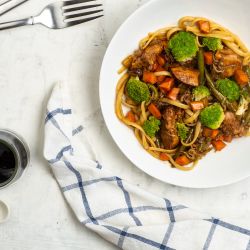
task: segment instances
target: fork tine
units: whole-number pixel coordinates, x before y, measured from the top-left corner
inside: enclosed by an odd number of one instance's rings
[[[68,26],[72,26],[87,22],[97,19],[103,16],[104,15],[97,15],[99,16],[91,17],[79,20],[66,22],[66,23]]]
[[[62,5],[67,6],[68,6],[76,4],[80,4],[90,2],[95,1],[97,0],[64,0],[63,2],[65,3]]]
[[[65,21],[67,21],[67,19],[77,18],[78,17],[82,17],[88,15],[94,14],[104,11],[102,10],[94,10],[96,11],[92,11],[80,13],[76,14],[70,15],[65,16]]]
[[[95,5],[89,5],[77,7],[73,7],[65,9],[63,9],[63,12],[66,13],[76,11],[87,9],[98,7],[102,6],[102,4],[97,4]]]

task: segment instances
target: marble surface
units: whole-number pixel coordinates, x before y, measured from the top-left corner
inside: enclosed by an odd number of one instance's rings
[[[163,183],[152,178],[138,169],[129,162],[116,146],[106,128],[101,114],[98,96],[98,84],[99,72],[103,56],[110,40],[119,26],[134,10],[147,1],[139,0],[103,0],[106,15],[102,19],[65,30],[53,31],[40,26],[28,27],[0,32],[0,111],[1,115],[0,127],[14,130],[23,136],[27,141],[31,150],[31,164],[22,179],[6,189],[0,191],[0,198],[8,203],[12,209],[9,221],[0,225],[0,250],[60,250],[95,249],[110,250],[116,248],[83,227],[77,222],[64,200],[47,164],[42,157],[43,139],[43,115],[45,111],[47,99],[54,83],[60,81],[67,82],[70,86],[74,102],[73,104],[78,123],[84,123],[101,163],[109,166],[114,173],[155,193],[212,215],[237,219],[250,220],[250,178],[226,187],[204,190],[196,190],[181,188]],[[0,18],[0,21],[23,17],[40,11],[43,6],[54,1],[46,0],[30,0],[24,5]]]

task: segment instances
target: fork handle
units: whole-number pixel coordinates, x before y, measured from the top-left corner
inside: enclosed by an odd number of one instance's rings
[[[8,22],[0,23],[0,30],[2,30],[18,27],[28,25],[33,25],[34,23],[34,19],[31,15],[31,17],[19,20],[12,21]]]

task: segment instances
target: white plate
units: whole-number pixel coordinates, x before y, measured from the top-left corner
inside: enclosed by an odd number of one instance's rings
[[[117,32],[110,44],[103,61],[100,77],[100,99],[103,115],[107,126],[113,138],[121,150],[127,157],[132,162],[138,167],[150,175],[163,181],[172,184],[185,187],[200,188],[205,188],[226,185],[243,179],[250,176],[250,165],[249,160],[250,138],[245,138],[236,140],[219,153],[210,153],[198,163],[198,165],[193,171],[185,172],[170,168],[169,165],[154,158],[145,151],[138,143],[132,131],[120,122],[115,115],[114,111],[115,89],[119,76],[117,72],[121,65],[121,61],[128,55],[132,53],[138,46],[140,39],[146,36],[148,32],[154,31],[162,27],[176,24],[179,18],[187,15],[194,16],[201,16],[209,18],[228,28],[239,35],[248,46],[250,43],[249,28],[250,16],[246,10],[250,8],[250,0],[235,1],[221,0],[194,0],[190,1],[184,0],[153,0],[143,6],[127,19]]]

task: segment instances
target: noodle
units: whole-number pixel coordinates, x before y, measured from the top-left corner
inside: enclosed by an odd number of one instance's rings
[[[183,109],[189,109],[189,106],[182,103],[178,101],[171,100],[167,98],[163,98],[159,100],[162,102],[164,102],[180,108]]]
[[[201,131],[201,123],[199,122],[198,121],[196,127],[193,140],[189,143],[184,143],[186,142],[181,141],[182,145],[187,147],[193,145],[197,139]]]
[[[185,124],[190,124],[196,120],[200,114],[200,111],[195,112],[197,113],[192,113],[194,114],[185,120],[184,121]]]

